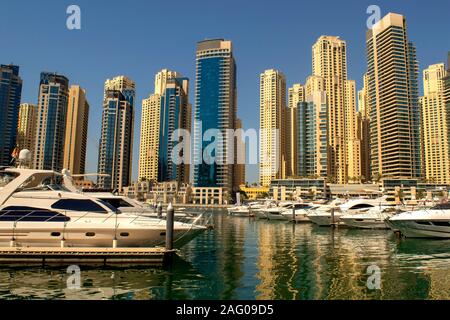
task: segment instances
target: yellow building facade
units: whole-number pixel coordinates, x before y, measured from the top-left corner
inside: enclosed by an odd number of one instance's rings
[[[355,82],[347,79],[347,55],[346,42],[338,37],[332,36],[321,36],[312,47],[312,75],[323,78],[324,89],[327,95],[328,111],[328,143],[329,147],[328,158],[328,166],[329,176],[337,183],[347,183],[349,175],[356,176],[360,176],[360,167],[358,164],[359,143],[356,134],[356,95]],[[313,91],[318,91],[318,87]]]
[[[423,151],[425,174],[426,179],[438,183],[450,184],[450,167],[449,130],[448,111],[446,107],[446,102],[444,94],[444,79],[447,74],[444,63],[431,65],[423,71],[424,96],[420,98],[422,110]]]
[[[287,111],[286,104],[286,80],[284,74],[277,70],[269,69],[260,75],[260,165],[259,178],[261,186],[269,186],[271,181],[275,179],[285,178],[286,174],[286,115]]]
[[[67,114],[66,129],[64,151],[64,157],[63,164],[64,168],[69,170],[73,174],[85,174],[85,168],[87,145],[88,117],[89,119],[89,104],[86,98],[85,90],[76,85],[72,85],[69,89],[69,96]]]

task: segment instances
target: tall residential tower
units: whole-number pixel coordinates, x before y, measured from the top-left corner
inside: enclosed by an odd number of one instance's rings
[[[19,66],[11,65],[0,65],[0,166],[7,166],[11,164],[11,155],[16,145],[16,133],[22,87],[22,80],[19,76]]]
[[[235,157],[237,148],[233,138],[229,137],[230,129],[234,131],[237,126],[237,109],[236,66],[231,41],[220,39],[198,41],[196,55],[196,74],[195,97],[194,126],[194,185],[198,187],[222,187],[227,194],[225,197],[229,199],[233,190],[237,191],[239,187],[234,179]],[[207,135],[214,132],[220,132],[223,138],[217,145],[216,152],[210,152],[207,148],[214,138]]]
[[[38,104],[34,154],[33,153],[34,163],[34,167],[38,169],[53,170],[59,172],[63,169],[64,150],[67,114],[68,100],[69,81],[65,76],[54,73],[42,72],[40,80]]]
[[[191,106],[188,100],[189,79],[181,77],[179,73],[165,69],[155,75],[155,93],[148,98],[143,100],[142,108],[141,129],[141,137],[139,167],[139,177],[149,180],[162,182],[167,181],[177,181],[180,183],[189,183],[190,141],[184,141],[186,147],[181,149],[179,153],[175,154],[177,144],[182,142],[183,137],[178,130],[183,129],[190,132],[191,128]]]
[[[32,155],[34,154],[35,140],[36,131],[37,107],[36,105],[26,103],[20,104],[19,113],[19,117],[17,127],[17,146],[20,150],[24,149],[28,149]]]
[[[120,190],[131,183],[134,118],[135,85],[134,81],[124,76],[119,76],[105,82],[101,134],[99,146],[98,173],[103,174],[98,180],[99,187],[105,189],[116,189]]]
[[[444,63],[429,66],[429,67],[423,71],[423,76],[424,96],[420,98],[422,110],[423,149],[425,178],[430,181],[445,184],[450,184],[450,122],[450,113],[446,106],[445,91],[445,78],[447,74]]]
[[[312,75],[322,77],[324,81],[324,88],[327,96],[328,112],[328,174],[331,180],[337,183],[346,183],[349,176],[360,176],[360,168],[357,160],[359,153],[359,141],[356,135],[356,95],[355,82],[347,79],[347,51],[346,42],[338,37],[332,36],[321,36],[313,46],[312,51]]]
[[[284,74],[279,71],[271,68],[260,75],[260,165],[259,178],[261,186],[269,186],[272,180],[286,178],[286,116],[287,112],[286,103],[286,80]]]
[[[368,74],[369,78],[367,92],[369,96],[368,105],[370,111],[371,161],[372,175],[408,178],[421,178],[421,151],[420,147],[421,133],[420,126],[421,122],[420,109],[418,98],[418,64],[414,45],[408,40],[405,16],[393,13],[389,13],[367,31],[366,39],[367,49]]]
[[[69,99],[67,115],[64,157],[64,168],[69,170],[73,174],[85,174],[85,169],[87,142],[88,121],[89,115],[89,105],[86,96],[85,90],[76,85],[72,85],[69,90]]]

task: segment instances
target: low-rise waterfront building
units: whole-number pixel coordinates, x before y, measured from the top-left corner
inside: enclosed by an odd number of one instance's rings
[[[277,201],[293,200],[301,198],[327,198],[327,185],[325,179],[278,179],[271,182],[269,193],[270,197]]]
[[[240,187],[240,191],[245,193],[246,195],[248,200],[252,200],[261,199],[268,197],[270,188],[269,187],[261,186],[251,186],[241,185]]]
[[[228,204],[230,199],[224,199],[224,188],[220,187],[192,187],[192,204],[211,205],[215,204],[217,205]]]

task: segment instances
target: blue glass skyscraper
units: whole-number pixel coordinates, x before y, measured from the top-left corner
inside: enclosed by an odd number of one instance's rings
[[[191,106],[188,101],[188,92],[189,82],[188,78],[175,78],[167,80],[163,95],[161,97],[160,122],[158,165],[158,181],[176,181],[185,183],[189,182],[189,163],[177,164],[172,160],[183,155],[173,155],[174,146],[178,142],[173,140],[173,133],[178,129],[185,129],[190,131]]]
[[[203,137],[205,132],[210,129],[219,130],[225,138],[227,129],[236,129],[237,118],[236,114],[237,110],[236,101],[236,67],[233,55],[231,41],[220,39],[198,41],[196,57],[196,74],[194,126],[194,186],[199,187],[222,187],[225,191],[230,193],[235,186],[234,179],[235,164],[224,159],[236,154],[236,145],[230,144],[230,139],[224,139],[217,149],[209,156],[219,158],[222,162],[203,158],[204,151],[212,141],[204,141]]]
[[[98,180],[98,186],[101,188],[121,191],[124,186],[128,186],[131,182],[133,134],[134,128],[134,112],[135,82],[123,76],[119,76],[105,82],[105,86],[103,106],[101,134],[99,146],[98,173],[103,174]]]
[[[36,169],[54,170],[60,172],[63,168],[64,148],[68,101],[69,80],[65,76],[54,73],[42,72],[40,78],[39,97],[37,113],[37,124],[36,139],[34,157],[34,165]]]
[[[11,65],[0,65],[0,166],[8,166],[11,162],[11,155],[16,143],[16,137],[18,116],[21,97],[22,85],[22,80],[19,76],[19,66]]]
[[[298,175],[305,178],[320,177],[327,177],[327,150],[328,146],[327,133],[328,106],[325,92],[321,91],[317,91],[306,97],[306,102],[298,102],[297,109],[297,167]]]

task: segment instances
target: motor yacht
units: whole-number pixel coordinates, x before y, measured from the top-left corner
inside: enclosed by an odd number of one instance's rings
[[[384,207],[374,207],[366,210],[360,213],[347,214],[340,216],[339,221],[340,221],[347,226],[355,228],[370,229],[390,229],[390,226],[386,223],[387,219],[391,217],[396,213],[395,209]]]
[[[388,222],[391,227],[400,231],[405,237],[418,238],[450,238],[450,203],[440,203],[429,209],[413,211],[403,212],[388,219]]]
[[[293,204],[289,206],[286,210],[281,213],[285,218],[291,221],[294,221],[298,223],[307,222],[311,222],[307,215],[309,214],[311,210],[314,210],[320,206],[316,205],[315,205],[311,203],[293,203]]]
[[[329,226],[333,224],[342,225],[346,225],[345,221],[341,219],[344,216],[349,223],[364,225],[364,221],[367,220],[367,226],[374,226],[374,220],[376,210],[373,208],[379,208],[380,210],[384,210],[384,206],[389,206],[386,201],[386,197],[374,198],[376,199],[368,198],[361,198],[351,199],[347,201],[336,200],[330,205],[326,205],[313,211],[308,216],[309,219],[320,226]],[[384,222],[380,217],[378,222],[385,224]],[[371,211],[369,215],[365,216],[364,214],[368,213],[370,209]],[[357,219],[351,219],[355,214]]]
[[[390,229],[389,225],[386,223],[386,219],[392,216],[396,213],[396,205],[391,202],[387,201],[387,196],[383,196],[375,199],[355,199],[341,206],[342,215],[340,216],[339,221],[345,225],[350,227],[368,229]]]
[[[269,206],[269,207],[262,210],[262,212],[266,219],[271,220],[283,220],[288,221],[288,216],[282,214],[288,212],[289,212],[289,208],[293,205],[293,202],[281,202],[276,206]],[[292,212],[291,215],[292,217]]]
[[[308,219],[315,224],[322,226],[331,226],[332,224],[339,223],[339,219],[341,215],[339,206],[332,204],[327,204],[329,205],[324,205],[316,207],[309,211],[307,215]]]
[[[249,206],[243,205],[239,205],[241,206],[235,206],[228,208],[227,207],[228,214],[232,216],[243,217],[249,217],[250,213],[250,211]]]
[[[162,245],[165,241],[166,225],[166,220],[145,217],[133,212],[123,213],[103,200],[81,193],[73,192],[64,186],[62,174],[48,170],[36,170],[21,168],[2,168],[0,172],[0,246],[17,246],[50,247],[63,245],[73,247],[110,247],[114,245],[121,247],[142,247]],[[205,226],[178,222],[174,222],[174,247],[178,248],[185,244],[202,232],[206,230]]]

